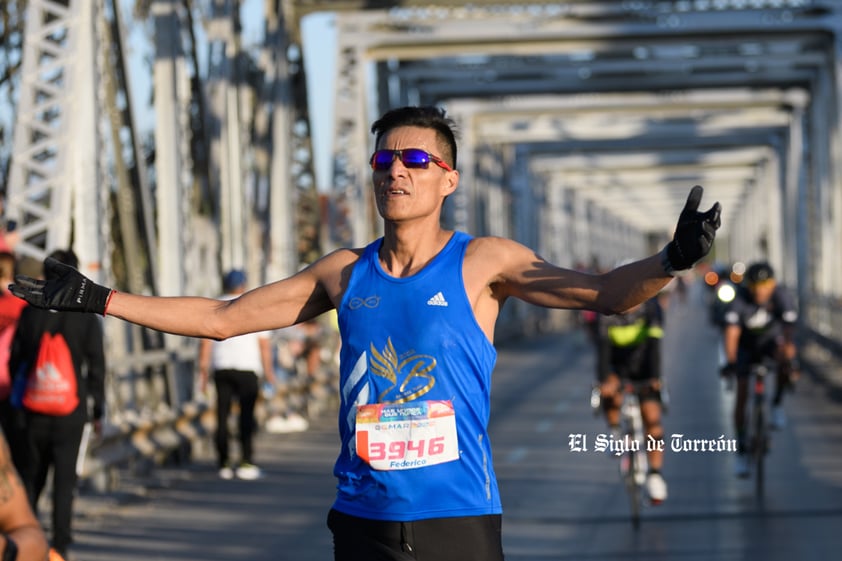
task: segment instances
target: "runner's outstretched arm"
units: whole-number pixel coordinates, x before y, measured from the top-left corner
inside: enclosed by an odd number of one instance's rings
[[[8,290],[38,308],[110,315],[160,331],[181,335],[219,340],[249,332],[268,330],[286,327],[316,316],[332,308],[333,303],[321,280],[320,275],[339,276],[326,271],[353,258],[348,250],[343,253],[335,252],[288,278],[251,290],[231,301],[189,296],[166,297],[139,295],[121,292],[96,284],[75,269],[50,258],[44,262],[46,281],[18,275]]]
[[[546,261],[529,249],[514,241],[499,238],[482,240],[477,243],[477,253],[486,256],[497,274],[492,281],[495,292],[500,300],[512,296],[539,306],[568,309],[589,309],[608,314],[621,313],[655,296],[673,277],[677,272],[689,269],[710,252],[719,225],[721,208],[718,202],[705,212],[698,211],[703,191],[702,187],[696,186],[691,189],[678,221],[672,240],[658,254],[621,266],[600,275],[558,267]]]

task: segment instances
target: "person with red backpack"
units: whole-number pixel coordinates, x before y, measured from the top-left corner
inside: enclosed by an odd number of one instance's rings
[[[53,467],[52,526],[52,546],[64,559],[72,542],[72,525],[73,503],[77,479],[76,464],[85,424],[92,419],[95,431],[99,434],[104,405],[104,386],[105,366],[102,319],[93,315],[49,311],[29,306],[22,310],[11,348],[9,367],[15,378],[25,377],[25,384],[19,379],[17,386],[23,388],[19,398],[25,417],[25,428],[21,475],[26,486],[31,507],[37,513],[39,499],[45,487],[49,470]],[[72,250],[56,250],[49,256],[67,265],[78,267],[78,259]]]

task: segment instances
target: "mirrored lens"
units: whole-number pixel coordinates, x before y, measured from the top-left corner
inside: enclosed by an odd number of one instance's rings
[[[381,170],[384,169],[388,169],[391,165],[396,155],[393,151],[389,150],[381,150],[375,152],[372,158],[372,168]]]
[[[411,168],[427,168],[431,160],[430,155],[426,152],[420,149],[406,149],[404,150],[380,150],[375,152],[372,157],[371,162],[372,167],[377,170],[382,170],[389,169],[394,161],[395,157],[399,157],[404,166]]]
[[[407,149],[402,151],[401,156],[401,161],[406,167],[415,168],[426,168],[430,162],[430,158],[428,153],[419,149]]]

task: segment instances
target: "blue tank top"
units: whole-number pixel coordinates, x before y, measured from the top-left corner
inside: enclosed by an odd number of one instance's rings
[[[346,292],[337,313],[341,336],[339,429],[342,447],[333,472],[338,480],[335,509],[350,515],[379,520],[408,521],[441,517],[466,516],[502,513],[487,430],[490,404],[491,374],[496,361],[496,351],[477,323],[463,283],[461,267],[470,236],[456,231],[441,252],[419,272],[406,278],[393,278],[382,269],[378,256],[382,238],[367,246],[352,272]],[[427,455],[416,461],[417,468],[399,464],[400,469],[375,469],[358,454],[357,423],[358,406],[381,403],[383,416],[389,408],[403,413],[432,410],[444,401],[452,406],[458,443],[453,460],[426,466]],[[388,450],[390,457],[407,459],[406,446],[431,444],[410,437],[397,448]],[[376,427],[386,427],[386,420]]]

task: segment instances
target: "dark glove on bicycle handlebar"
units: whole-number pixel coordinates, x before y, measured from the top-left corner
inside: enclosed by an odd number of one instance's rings
[[[737,372],[737,363],[729,363],[721,368],[720,373],[722,377],[727,379],[736,376]]]
[[[707,255],[712,246],[717,230],[720,226],[721,205],[717,201],[707,212],[699,212],[698,208],[703,194],[703,188],[697,185],[692,188],[689,194],[684,208],[679,217],[673,239],[664,248],[662,252],[662,262],[666,272],[671,273],[691,268],[694,264]]]
[[[25,300],[30,304],[39,308],[63,311],[86,312],[93,312],[104,315],[112,289],[94,283],[74,268],[48,256],[44,263],[44,273],[46,280],[39,280],[23,275],[16,275],[14,284],[9,285],[9,290],[16,296]]]

